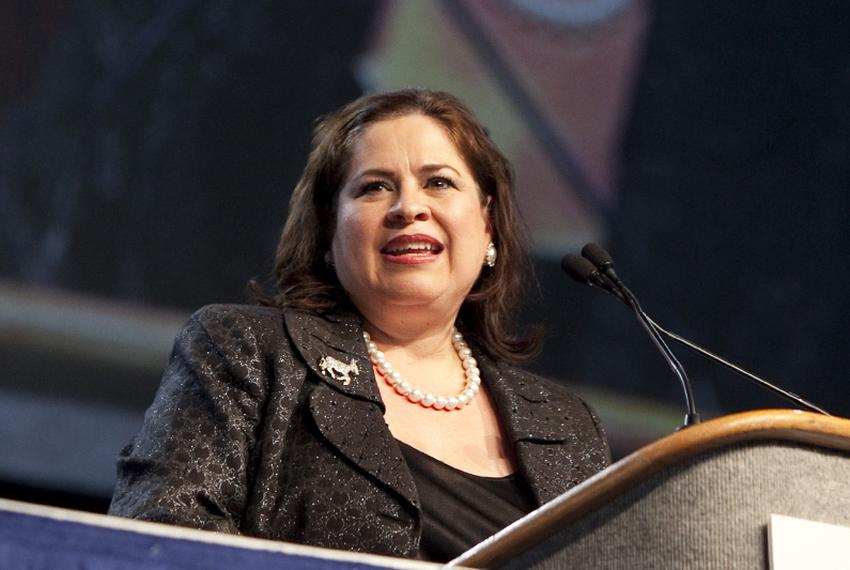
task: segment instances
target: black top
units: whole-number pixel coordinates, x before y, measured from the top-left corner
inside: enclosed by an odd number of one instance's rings
[[[534,509],[537,505],[523,477],[518,473],[503,477],[488,477],[471,474],[455,468],[400,441],[399,442],[405,459],[412,473],[422,505],[422,536],[418,553],[418,558],[440,562],[449,561]]]

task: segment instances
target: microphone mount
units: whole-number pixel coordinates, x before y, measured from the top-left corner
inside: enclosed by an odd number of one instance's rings
[[[589,285],[599,287],[617,297],[632,309],[645,331],[679,380],[684,392],[687,410],[682,427],[699,423],[700,419],[696,406],[690,381],[684,368],[651,322],[634,295],[622,282],[613,270],[613,261],[605,250],[594,244],[588,244],[582,251],[583,257],[567,254],[562,260],[562,266],[569,276],[578,281]]]
[[[759,376],[735,364],[691,341],[666,329],[653,320],[647,317],[654,327],[661,333],[706,359],[729,369],[737,374],[807,410],[829,416],[833,415],[813,403],[808,401],[796,394],[778,386]]]
[[[583,257],[567,254],[562,261],[562,266],[569,276],[582,283],[602,289],[617,298],[635,311],[644,326],[653,329],[655,335],[662,335],[684,346],[704,358],[728,369],[758,385],[792,402],[801,408],[828,416],[832,415],[820,407],[792,392],[788,391],[708,350],[694,342],[664,328],[645,313],[631,292],[622,282],[613,270],[613,260],[606,250],[595,244],[587,244],[582,251]],[[690,385],[688,380],[685,399],[692,403],[692,398],[688,397]],[[665,342],[664,346],[670,351]]]

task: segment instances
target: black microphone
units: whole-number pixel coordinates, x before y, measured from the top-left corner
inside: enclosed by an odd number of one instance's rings
[[[693,394],[692,387],[684,368],[673,353],[642,308],[634,295],[619,278],[613,268],[613,259],[604,249],[595,244],[587,244],[582,251],[584,258],[572,255],[563,256],[562,266],[569,276],[580,282],[599,287],[615,295],[627,304],[634,312],[640,323],[681,383],[685,397],[687,411],[684,418],[684,427],[700,422]]]
[[[582,249],[581,253],[584,258],[588,259],[591,263],[602,271],[613,270],[613,260],[609,253],[603,248],[597,244],[593,243],[587,243]]]
[[[617,287],[612,283],[610,279],[606,278],[595,265],[585,258],[577,255],[568,254],[562,257],[561,264],[562,268],[570,277],[579,282],[587,285],[602,288],[619,299],[627,305],[629,305],[629,303]]]
[[[797,395],[727,360],[692,341],[664,328],[643,312],[644,316],[650,325],[658,332],[675,341],[703,357],[732,371],[807,410],[825,415],[832,416],[827,411]],[[581,252],[594,262],[586,264],[594,267],[589,272],[586,266],[571,259],[585,259],[578,256],[570,255],[564,257],[562,265],[569,275],[580,282],[599,287],[625,302],[625,297],[614,285],[614,281],[610,281],[610,286],[598,283],[599,278],[605,279],[597,269],[597,276],[591,275],[597,267],[609,269],[614,275],[614,279],[621,284],[624,289],[628,291],[613,271],[613,261],[610,255],[602,248],[595,244],[587,244]],[[571,271],[567,269],[567,257],[571,258],[569,264],[573,267],[583,267],[580,274],[575,268]]]
[[[597,244],[593,243],[588,243],[582,249],[582,256],[589,261],[602,272],[611,281],[615,288],[621,292],[621,296],[626,300],[627,304],[631,306],[630,298],[636,300],[634,296],[619,278],[614,270],[614,263],[612,258],[606,250]]]

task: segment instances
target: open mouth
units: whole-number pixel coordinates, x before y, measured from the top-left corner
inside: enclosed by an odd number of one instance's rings
[[[428,235],[421,234],[399,236],[391,240],[381,248],[380,252],[390,261],[402,263],[419,263],[434,260],[443,251],[444,247],[442,243]]]

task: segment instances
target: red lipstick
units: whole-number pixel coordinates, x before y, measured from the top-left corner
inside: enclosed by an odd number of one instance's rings
[[[413,234],[396,236],[384,245],[380,251],[386,260],[394,263],[409,264],[427,263],[436,260],[445,247],[439,240],[425,234]]]

